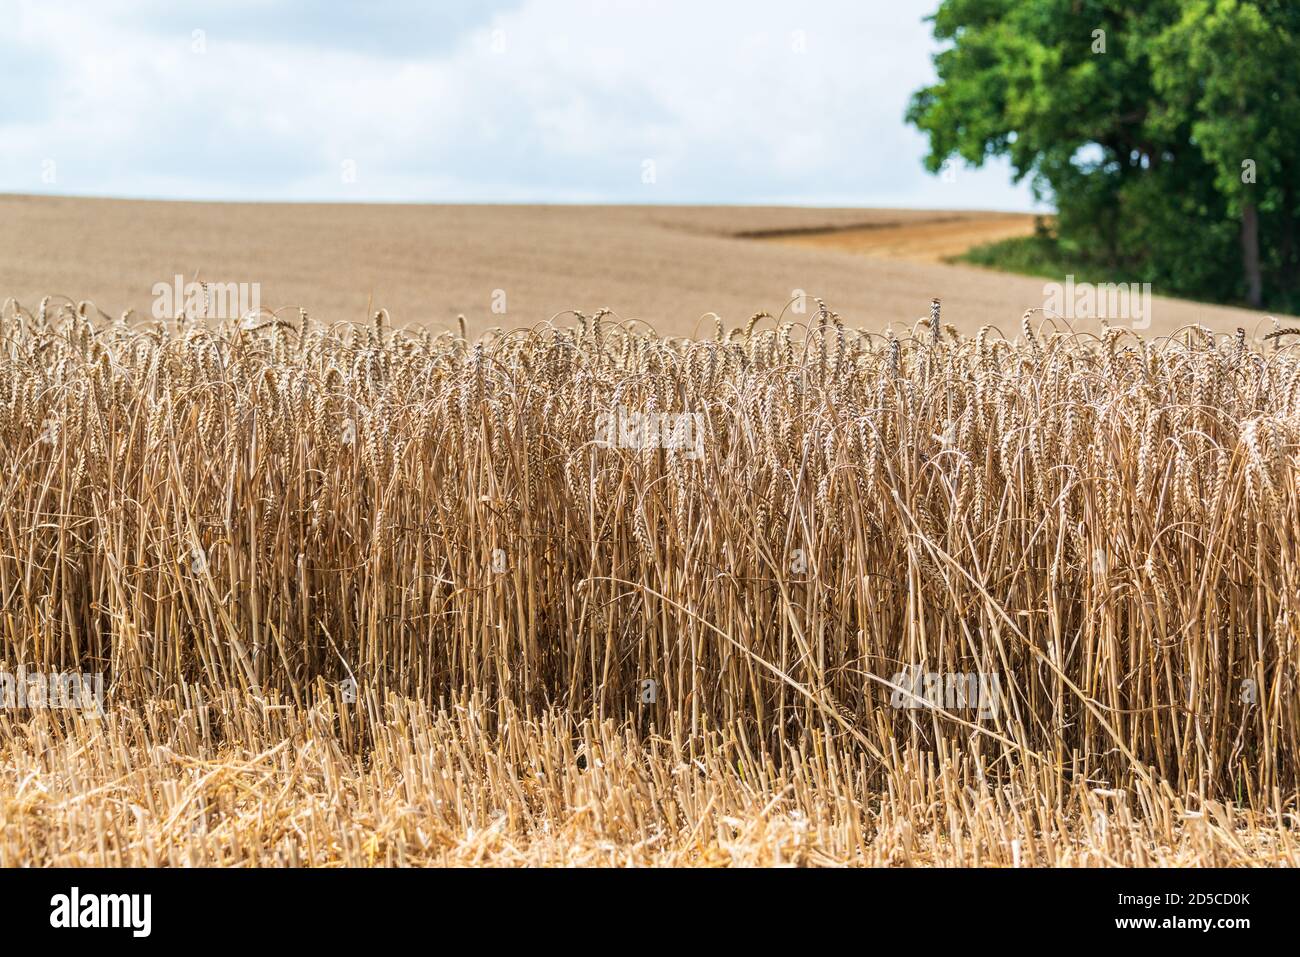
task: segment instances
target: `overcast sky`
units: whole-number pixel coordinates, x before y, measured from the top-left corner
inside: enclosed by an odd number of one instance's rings
[[[0,191],[197,199],[450,202],[758,203],[1026,210],[1034,208],[1026,185],[1014,186],[1005,163],[937,178],[924,172],[925,139],[902,120],[910,93],[933,78],[928,16],[938,0],[710,0],[639,2],[612,0],[455,0],[321,4],[300,0],[226,0],[222,3],[0,0]]]

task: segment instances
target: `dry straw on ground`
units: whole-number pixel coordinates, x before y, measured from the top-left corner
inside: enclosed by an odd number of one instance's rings
[[[34,315],[9,302],[0,315],[0,657],[8,670],[106,672],[108,714],[0,712],[0,863],[809,863],[988,864],[1295,863],[1297,855],[1297,440],[1300,429],[1300,362],[1282,334],[1256,342],[1193,328],[1154,342],[1114,328],[1097,338],[1024,322],[1012,343],[992,329],[961,339],[932,317],[904,341],[849,329],[824,308],[804,327],[761,317],[705,340],[663,339],[602,314],[469,341],[419,330],[337,327],[264,315],[216,328],[112,322],[91,306],[45,302]],[[998,676],[996,715],[955,706],[899,708],[894,676],[907,669]],[[700,415],[699,449],[601,446],[599,417],[615,411]]]

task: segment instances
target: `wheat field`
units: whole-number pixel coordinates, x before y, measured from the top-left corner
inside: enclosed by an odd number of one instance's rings
[[[968,338],[944,322],[937,301],[908,337],[851,328],[825,304],[805,316],[763,314],[702,339],[664,337],[605,310],[478,337],[395,327],[382,309],[368,325],[322,325],[300,310],[207,325],[107,317],[90,303],[46,299],[31,311],[9,299],[0,314],[0,657],[7,672],[104,674],[104,711],[0,708],[0,865],[608,864],[723,865],[1246,865],[1298,863],[1300,553],[1300,360],[1288,328],[1225,337],[1195,325],[1150,341],[1118,327],[1094,336],[1028,312],[1010,340],[988,326]],[[899,684],[914,673],[940,676],[940,686]],[[979,709],[961,682],[980,675]]]

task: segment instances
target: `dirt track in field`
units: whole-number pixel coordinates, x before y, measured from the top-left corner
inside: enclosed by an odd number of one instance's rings
[[[973,244],[1030,231],[1033,218],[1003,213],[765,207],[363,205],[191,203],[0,195],[0,300],[12,296],[32,309],[47,293],[92,300],[107,313],[152,311],[154,283],[172,284],[176,275],[216,282],[260,282],[262,306],[273,308],[305,306],[318,319],[364,321],[372,309],[386,306],[394,322],[451,328],[463,313],[471,330],[530,325],[567,309],[613,308],[621,317],[645,320],[667,335],[712,330],[700,317],[712,310],[736,326],[761,309],[779,314],[797,290],[825,299],[849,324],[881,330],[891,322],[906,327],[927,313],[930,297],[942,298],[944,319],[968,333],[989,322],[1013,336],[1024,310],[1044,304],[1043,281],[941,262]],[[1221,331],[1253,327],[1264,314],[1155,297],[1151,332],[1167,332],[1194,321]]]

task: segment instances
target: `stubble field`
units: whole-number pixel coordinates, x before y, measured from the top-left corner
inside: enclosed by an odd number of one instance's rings
[[[48,294],[90,300],[114,318],[129,308],[149,318],[156,284],[184,280],[260,283],[261,306],[294,314],[303,305],[322,321],[368,322],[374,310],[385,307],[395,324],[455,331],[463,314],[470,334],[532,325],[570,309],[614,309],[620,318],[643,320],[663,335],[708,335],[707,312],[738,326],[760,309],[780,314],[797,290],[829,302],[853,323],[882,333],[891,324],[902,333],[925,314],[930,297],[943,299],[946,319],[967,336],[992,323],[1011,336],[1024,309],[1044,305],[1043,280],[939,262],[972,245],[1032,231],[1032,217],[980,212],[736,207],[594,206],[458,206],[190,203],[0,195],[0,295],[33,305]],[[1191,322],[1230,334],[1239,326],[1253,332],[1261,314],[1162,298],[1157,288],[1148,335],[1168,334]],[[812,299],[784,317],[807,323]]]

